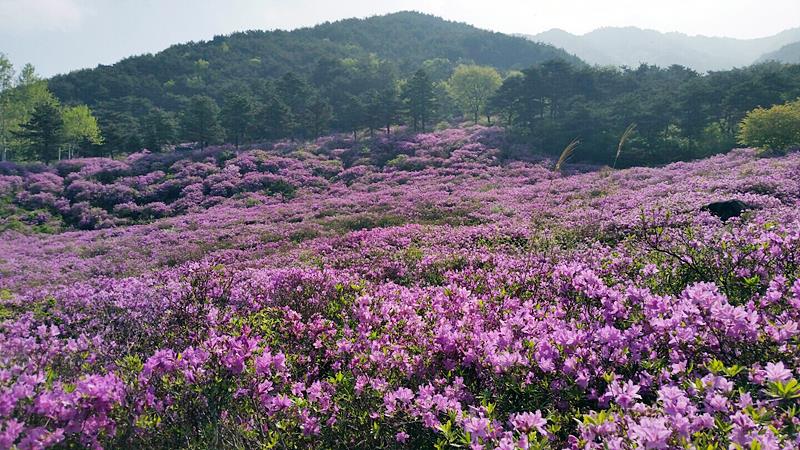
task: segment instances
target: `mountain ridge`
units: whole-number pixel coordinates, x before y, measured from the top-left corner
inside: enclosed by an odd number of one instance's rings
[[[537,42],[547,43],[564,49],[591,64],[625,66],[636,66],[642,63],[664,66],[679,64],[701,72],[716,70],[726,70],[750,65],[759,61],[763,55],[777,50],[783,46],[800,40],[800,27],[782,31],[771,36],[749,39],[693,35],[677,32],[663,32],[631,26],[624,27],[602,27],[583,34],[573,34],[561,29],[555,28],[533,35],[520,35]]]
[[[767,53],[761,56],[758,61],[759,62],[775,61],[792,64],[800,64],[800,41],[788,44],[773,52]]]

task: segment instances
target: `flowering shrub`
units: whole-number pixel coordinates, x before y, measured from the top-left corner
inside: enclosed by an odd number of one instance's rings
[[[126,170],[113,163],[94,170],[75,162],[59,171],[3,175],[18,207],[44,208],[86,228],[117,227],[48,235],[4,231],[0,251],[0,448],[85,447],[124,448],[328,448],[669,449],[673,448],[792,449],[800,446],[798,403],[800,396],[800,154],[761,160],[750,150],[659,168],[554,175],[547,162],[501,162],[489,139],[499,141],[496,130],[476,128],[377,140],[382,159],[360,166],[339,137],[322,138],[310,151],[283,144],[217,159],[214,151],[165,164],[165,156],[137,155]],[[750,206],[742,216],[723,222],[701,208],[707,203],[736,197]],[[54,184],[62,176],[63,191],[26,186]],[[121,199],[110,210],[98,203],[108,196]],[[121,227],[119,219],[152,223]]]
[[[152,154],[147,151],[129,155],[123,162],[100,157],[61,161],[54,167],[5,165],[0,176],[0,197],[11,196],[23,215],[34,209],[45,209],[61,221],[53,225],[87,229],[103,228],[153,220],[161,217],[178,215],[216,205],[240,206],[244,194],[266,195],[286,199],[293,197],[300,190],[325,193],[334,180],[348,180],[359,170],[379,170],[385,164],[403,170],[416,171],[444,165],[458,165],[468,161],[492,165],[500,151],[495,147],[487,147],[483,142],[499,143],[499,129],[477,127],[470,129],[455,129],[429,134],[380,136],[368,143],[369,148],[340,137],[325,137],[308,144],[281,142],[266,145],[267,149],[250,149],[235,154],[227,145],[190,153]],[[360,160],[355,157],[364,151],[367,157]],[[348,145],[345,149],[332,148],[337,145]],[[8,214],[14,221],[20,216]]]

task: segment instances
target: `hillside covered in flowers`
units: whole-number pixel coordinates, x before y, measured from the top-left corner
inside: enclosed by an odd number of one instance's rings
[[[701,449],[796,449],[800,441],[800,153],[766,159],[748,148],[698,161],[624,170],[570,165],[558,172],[548,159],[511,160],[502,129],[477,126],[422,134],[394,134],[354,143],[350,137],[330,136],[308,143],[284,141],[252,148],[214,147],[195,152],[137,153],[120,160],[97,158],[65,160],[54,166],[0,164],[0,448],[244,448]],[[748,207],[742,215],[724,221],[704,208],[710,203],[737,199]]]

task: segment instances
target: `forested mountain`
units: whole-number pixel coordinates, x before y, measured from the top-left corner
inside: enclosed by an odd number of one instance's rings
[[[49,82],[50,88],[61,101],[67,103],[84,103],[93,108],[102,123],[131,124],[154,108],[175,112],[182,110],[190,97],[200,94],[207,95],[221,104],[225,93],[231,91],[247,91],[263,96],[271,89],[263,83],[291,72],[315,88],[337,86],[333,90],[340,94],[359,95],[370,89],[384,89],[390,80],[411,74],[424,64],[432,78],[446,78],[456,65],[463,62],[492,66],[502,70],[524,68],[556,57],[577,63],[578,59],[561,50],[524,39],[478,29],[469,25],[447,21],[433,16],[409,11],[365,19],[351,19],[290,31],[249,31],[216,37],[212,40],[175,45],[159,53],[134,56],[110,66],[101,66],[54,77]]]
[[[783,46],[783,47],[776,51],[768,53],[763,56],[758,60],[762,62],[771,61],[776,61],[793,64],[800,64],[800,41]]]
[[[592,64],[636,67],[643,63],[667,67],[674,64],[682,65],[701,72],[712,70],[723,70],[750,65],[766,53],[778,50],[785,45],[800,40],[800,28],[790,29],[768,37],[753,39],[740,39],[720,37],[694,36],[674,32],[666,33],[632,27],[604,27],[582,35],[575,35],[559,29],[554,29],[535,35],[525,36],[534,41],[551,44],[574,54]]]

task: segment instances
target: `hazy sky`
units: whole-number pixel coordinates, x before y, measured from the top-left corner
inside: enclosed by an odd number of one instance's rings
[[[109,64],[130,55],[158,51],[176,43],[210,38],[214,35],[249,29],[290,29],[348,17],[363,17],[402,10],[417,10],[501,32],[534,34],[552,28],[561,28],[574,33],[584,33],[602,26],[636,26],[664,31],[680,31],[685,33],[744,38],[767,36],[788,28],[800,26],[800,0],[410,0],[130,0],[0,0],[0,52],[6,53],[17,66],[32,62],[41,74],[48,75],[101,64]]]

